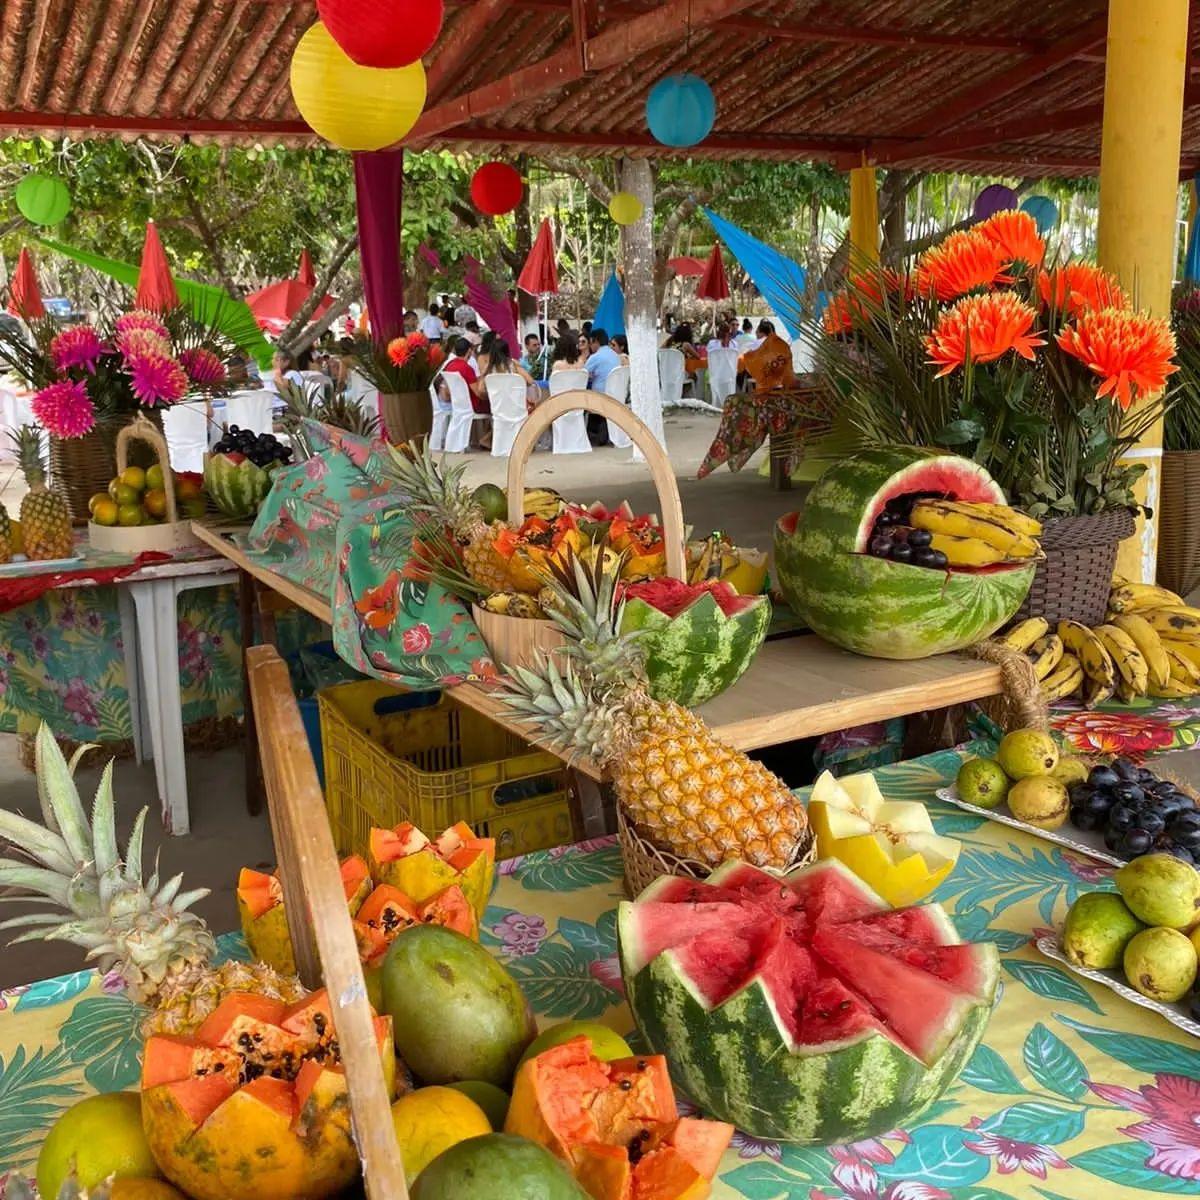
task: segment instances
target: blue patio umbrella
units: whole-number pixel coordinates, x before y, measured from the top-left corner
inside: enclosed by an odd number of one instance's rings
[[[1189,233],[1183,273],[1184,280],[1193,283],[1200,283],[1200,238],[1197,233],[1200,229],[1200,219],[1194,216],[1191,222]],[[1193,183],[1200,194],[1200,172],[1193,179]]]
[[[625,299],[623,291],[614,271],[607,281],[601,295],[593,321],[593,326],[603,329],[611,338],[614,334],[625,335],[626,331],[624,311]]]

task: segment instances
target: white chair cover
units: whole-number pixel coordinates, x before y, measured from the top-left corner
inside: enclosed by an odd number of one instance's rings
[[[443,401],[438,390],[438,376],[430,385],[429,390],[433,415],[430,439],[430,450],[439,451],[444,448],[446,434],[451,416],[451,406]],[[378,392],[376,392],[376,401],[378,404]]]
[[[685,376],[685,359],[683,353],[675,349],[665,348],[658,351],[659,380],[663,407],[678,405],[682,399]]]
[[[168,446],[171,468],[177,472],[203,472],[204,457],[209,445],[208,401],[202,400],[181,402],[167,407],[162,412],[163,427]]]
[[[498,374],[486,376],[484,383],[488,394],[493,422],[491,456],[496,457],[508,457],[518,432],[527,418],[526,385],[524,378],[516,374],[509,375]]]
[[[247,429],[257,434],[271,432],[273,425],[273,403],[277,398],[274,392],[264,389],[236,392],[226,398],[225,422],[227,426],[236,425],[241,429]]]
[[[580,409],[560,417],[552,423],[552,454],[591,453],[592,447],[587,434],[586,413]],[[554,371],[549,377],[549,394],[554,396],[567,391],[587,389],[588,377],[586,369]]]
[[[451,414],[444,441],[444,448],[446,452],[456,453],[465,451],[469,447],[471,426],[475,420],[487,419],[487,414],[477,414],[472,406],[469,386],[464,378],[456,372],[448,372],[441,376],[448,386],[451,397]]]
[[[724,407],[727,397],[736,391],[737,369],[739,354],[737,348],[732,345],[728,347],[710,349],[707,355],[709,383],[712,401],[717,407]]]
[[[630,383],[630,367],[620,366],[611,371],[605,384],[604,390],[607,395],[623,405],[627,403]],[[607,421],[609,440],[615,448],[629,448],[633,442],[625,431],[611,421]]]
[[[36,424],[31,405],[34,392],[25,390],[18,385],[11,386],[6,382],[0,382],[0,462],[16,461],[16,448],[10,436],[16,429],[25,424]]]

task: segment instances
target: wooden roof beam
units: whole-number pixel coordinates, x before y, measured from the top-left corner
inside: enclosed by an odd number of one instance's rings
[[[302,136],[316,142],[318,137],[307,124],[300,120],[222,120],[181,116],[164,118],[103,114],[53,113],[24,110],[0,110],[0,129],[46,130],[55,129],[70,132],[173,134],[182,137],[188,135],[245,135],[246,141],[254,135],[291,137]]]
[[[661,45],[685,38],[690,29],[704,28],[751,5],[755,0],[674,0],[630,19],[609,24],[595,36],[565,47],[538,63],[517,70],[503,78],[425,111],[407,140],[410,145],[422,142],[444,131],[548,94],[591,73],[622,64]]]
[[[510,4],[512,0],[479,0],[455,26],[452,39],[440,47],[427,72],[427,95],[430,101],[438,100],[455,77],[459,75],[483,42],[496,20]]]

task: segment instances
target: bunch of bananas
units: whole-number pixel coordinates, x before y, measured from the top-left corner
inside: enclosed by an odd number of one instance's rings
[[[537,517],[550,522],[561,513],[566,505],[564,499],[557,491],[547,488],[525,488],[523,496],[524,518]]]
[[[945,554],[949,566],[965,568],[1024,562],[1039,557],[1041,553],[1037,540],[1043,528],[1037,520],[1006,505],[922,498],[913,504],[909,523],[915,528],[925,530],[932,534],[931,547]]]
[[[726,580],[741,595],[755,595],[762,591],[767,573],[767,555],[763,551],[735,546],[723,532],[715,531],[705,540],[688,541],[686,547],[688,582],[695,585],[711,580]]]
[[[491,594],[479,602],[479,607],[485,611],[516,618],[529,619],[545,619],[547,614],[537,599],[529,594],[505,591]]]
[[[1076,621],[1060,621],[1054,633],[1045,619],[1036,616],[1019,622],[998,639],[1002,644],[1029,656],[1047,702],[1053,702],[1079,694],[1089,709],[1115,696],[1125,704],[1137,697],[1180,699],[1200,695],[1200,609],[1188,607],[1178,595],[1156,585],[1117,582],[1111,590],[1106,621],[1092,629]]]

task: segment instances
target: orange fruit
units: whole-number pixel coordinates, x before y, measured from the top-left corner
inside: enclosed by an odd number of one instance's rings
[[[148,514],[153,517],[160,518],[166,514],[167,508],[166,493],[161,489],[147,490],[143,497],[143,506]]]
[[[138,526],[143,523],[143,512],[140,506],[135,503],[119,505],[117,519],[119,525],[129,527]]]
[[[119,509],[115,501],[105,496],[98,499],[91,511],[92,520],[98,525],[105,526],[112,526],[117,525]]]
[[[118,477],[111,482],[108,489],[110,497],[119,505],[127,505],[136,504],[138,500],[138,492]]]
[[[135,466],[128,466],[118,477],[121,482],[138,492],[144,491],[147,486],[147,477],[146,472],[143,468]]]
[[[145,470],[145,485],[148,490],[162,489],[164,486],[164,475],[162,466],[158,463],[155,463]]]
[[[401,1148],[402,1161],[407,1180],[411,1183],[430,1161],[449,1147],[470,1138],[492,1133],[492,1123],[480,1106],[464,1094],[447,1087],[434,1086],[419,1089],[405,1094],[392,1104],[392,1119]]]
[[[200,480],[186,477],[176,476],[175,481],[176,499],[181,501],[201,495],[202,487]]]
[[[107,492],[100,492],[94,494],[89,498],[88,507],[89,514],[94,514],[97,504],[104,501],[109,501],[110,498]]]

